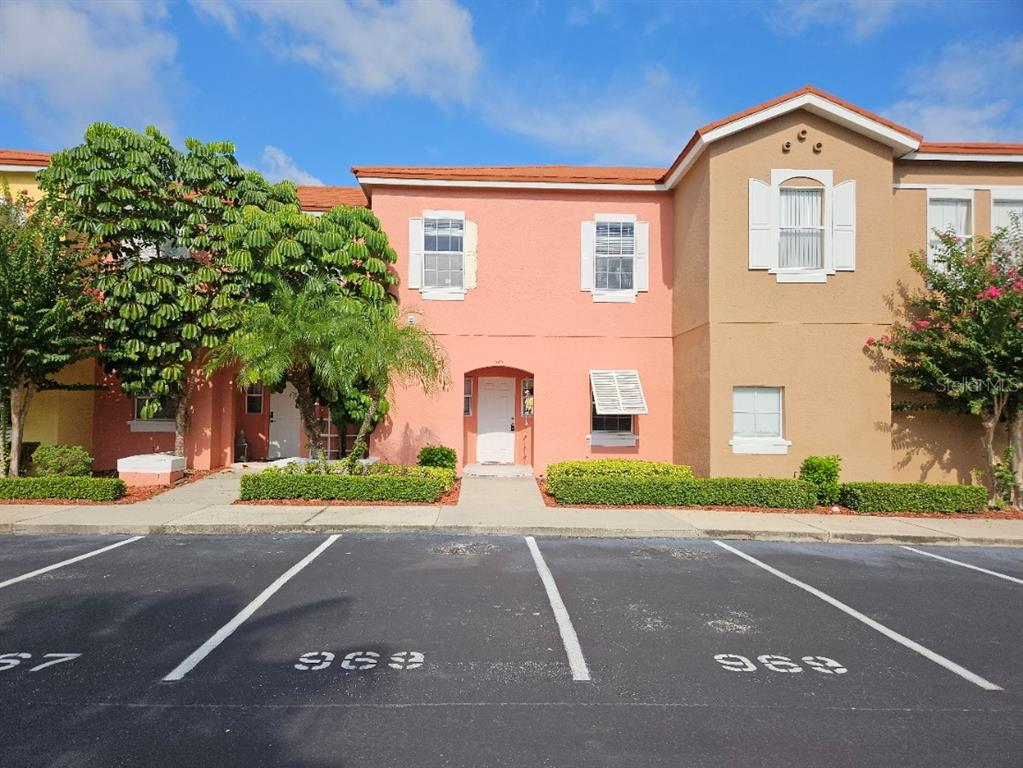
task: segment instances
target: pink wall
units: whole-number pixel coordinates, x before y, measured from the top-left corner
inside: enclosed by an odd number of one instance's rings
[[[550,191],[376,189],[371,203],[399,256],[399,298],[403,307],[422,311],[422,323],[436,334],[447,352],[451,387],[431,397],[416,390],[399,389],[387,420],[374,433],[372,453],[394,461],[413,462],[421,445],[438,442],[457,449],[462,464],[473,458],[473,449],[465,450],[474,421],[462,417],[462,384],[465,373],[499,365],[533,373],[536,399],[532,439],[534,469],[540,473],[549,462],[593,456],[620,455],[672,460],[672,416],[671,265],[672,213],[670,196],[657,194]],[[423,301],[418,291],[407,289],[408,218],[421,215],[424,209],[465,210],[466,218],[478,224],[478,288],[468,292],[464,301]],[[580,225],[598,213],[628,213],[650,223],[650,290],[639,294],[635,304],[594,303],[590,294],[580,290]],[[647,398],[650,415],[637,417],[639,441],[635,448],[591,449],[588,442],[590,412],[588,370],[595,368],[638,369]]]

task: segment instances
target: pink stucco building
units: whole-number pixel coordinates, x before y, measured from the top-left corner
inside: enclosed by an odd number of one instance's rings
[[[403,388],[371,440],[371,454],[410,463],[424,444],[439,443],[456,448],[461,466],[484,462],[527,465],[539,474],[553,460],[622,456],[688,463],[700,474],[791,476],[805,455],[840,453],[845,479],[968,482],[973,467],[983,465],[976,423],[960,416],[893,411],[892,402],[905,398],[863,352],[864,339],[884,334],[898,308],[891,297],[920,285],[907,254],[929,249],[934,227],[967,236],[992,233],[1023,212],[1023,144],[932,144],[908,128],[808,86],[698,129],[667,168],[523,167],[356,167],[357,187],[300,188],[304,208],[316,212],[339,204],[370,205],[396,249],[402,322],[424,322],[446,350],[451,387],[434,396]],[[227,373],[201,385],[194,401],[188,460],[195,467],[217,467],[233,460],[236,437],[244,430],[251,458],[298,455],[304,444],[290,392],[238,391]],[[67,410],[55,396],[39,418],[36,435],[70,433],[82,420],[99,467],[109,467],[124,453],[171,449],[169,424],[135,418],[136,404],[111,390]],[[23,183],[46,159],[37,153],[0,153],[0,174]],[[332,451],[344,438],[333,430],[327,434]]]

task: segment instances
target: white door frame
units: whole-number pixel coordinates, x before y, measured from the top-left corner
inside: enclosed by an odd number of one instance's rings
[[[281,393],[270,392],[270,421],[268,433],[268,446],[267,455],[269,459],[289,458],[298,457],[300,452],[301,420],[296,401],[298,390],[289,382]]]
[[[516,416],[516,379],[512,377],[477,377],[477,416],[476,461],[480,463],[515,464],[516,432],[512,429]]]

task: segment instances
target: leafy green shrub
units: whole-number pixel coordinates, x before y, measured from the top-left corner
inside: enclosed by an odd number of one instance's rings
[[[624,459],[599,459],[582,461],[567,461],[548,465],[546,472],[547,480],[575,477],[617,477],[626,478],[649,477],[663,477],[677,479],[687,479],[693,476],[689,466],[664,462]]]
[[[32,473],[37,476],[91,476],[93,462],[93,458],[86,449],[78,445],[44,445],[37,448],[32,455]]]
[[[63,500],[78,499],[98,501],[113,501],[123,496],[126,489],[124,481],[116,478],[66,477],[47,476],[39,477],[0,478],[0,499],[58,499]]]
[[[921,483],[906,483],[857,482],[841,484],[840,500],[843,505],[860,512],[911,512],[972,513],[984,510],[987,500],[987,489],[978,485],[941,485]]]
[[[547,477],[547,490],[561,504],[588,504],[674,506],[748,506],[798,509],[811,508],[816,505],[816,488],[804,480],[765,478],[676,478],[660,476],[633,477],[612,476],[598,477],[558,476]]]
[[[829,506],[839,502],[839,479],[841,459],[837,454],[829,456],[810,456],[805,458],[801,465],[799,478],[813,484],[817,490],[817,500],[819,504]]]
[[[340,472],[314,473],[288,468],[266,470],[253,474],[243,475],[241,479],[241,500],[276,499],[324,499],[409,502],[435,502],[455,484],[454,470],[432,467],[408,467],[400,465],[375,464],[366,467],[363,474],[347,475]]]
[[[422,448],[418,455],[418,465],[425,467],[437,467],[455,470],[457,466],[457,455],[455,449],[440,445],[427,445]]]
[[[380,463],[364,465],[357,465],[355,473],[349,473],[345,461],[337,461],[325,460],[304,462],[294,461],[282,466],[268,469],[261,474],[274,473],[292,476],[298,475],[313,476],[355,477],[380,476],[415,479],[419,478],[436,480],[441,483],[444,491],[448,491],[453,487],[456,477],[453,469]]]

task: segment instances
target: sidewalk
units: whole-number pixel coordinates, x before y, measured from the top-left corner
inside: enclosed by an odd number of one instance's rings
[[[1023,520],[983,520],[740,512],[684,509],[583,509],[546,507],[532,478],[464,478],[458,505],[378,506],[241,505],[231,503],[238,495],[240,473],[225,471],[171,490],[145,502],[128,505],[0,505],[0,534],[65,533],[100,533],[111,534],[290,532],[332,533],[349,531],[475,533],[599,537],[648,537],[750,539],[784,541],[1023,546]]]

